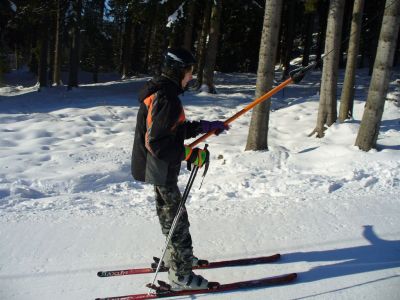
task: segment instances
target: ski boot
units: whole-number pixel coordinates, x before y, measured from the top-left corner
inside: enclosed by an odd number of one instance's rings
[[[170,290],[172,291],[193,290],[208,289],[209,288],[209,284],[208,280],[204,279],[203,277],[192,272],[190,274],[186,275],[178,275],[172,270],[170,270],[168,275],[169,281]]]
[[[197,268],[208,265],[209,261],[202,259],[196,258],[198,257],[193,256],[192,263],[192,267]],[[163,261],[161,265],[161,270],[165,270],[169,269],[170,265],[169,263],[171,258],[168,249],[164,257]],[[154,262],[151,264],[151,268],[156,269],[158,265],[160,259],[157,257],[153,257]]]

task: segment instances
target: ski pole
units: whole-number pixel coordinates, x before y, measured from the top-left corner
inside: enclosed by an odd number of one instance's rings
[[[292,83],[296,83],[300,82],[308,71],[316,66],[316,61],[307,66],[298,68],[294,70],[289,73],[290,77],[280,84],[263,95],[256,99],[241,110],[235,114],[225,121],[224,120],[224,125],[228,125],[247,112],[259,104],[265,101],[275,94],[283,89],[287,86]],[[199,138],[192,142],[188,147],[193,147],[197,145],[208,138],[216,133],[216,129],[203,135]]]
[[[191,188],[192,186],[198,171],[199,167],[195,165],[192,170],[187,184],[181,199],[177,212],[175,216],[167,237],[166,240],[162,254],[158,263],[152,283],[152,284],[148,286],[154,286],[157,277],[162,263],[168,246],[176,227],[183,210],[185,204]],[[148,294],[151,294],[152,291],[150,287]]]

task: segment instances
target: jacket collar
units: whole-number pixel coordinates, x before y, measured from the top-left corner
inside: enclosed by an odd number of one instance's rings
[[[172,78],[169,76],[165,74],[162,74],[160,78],[164,78],[168,80],[174,84],[177,90],[177,93],[178,95],[183,94],[184,90],[182,88],[180,83],[179,83],[177,79],[173,78]]]

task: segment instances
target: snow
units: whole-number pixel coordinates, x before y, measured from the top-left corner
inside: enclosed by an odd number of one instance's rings
[[[11,8],[13,11],[14,12],[18,11],[17,10],[17,7],[13,1],[9,0],[8,0]]]
[[[195,254],[202,258],[213,260],[269,255],[280,252],[283,260],[274,264],[200,271],[206,278],[225,283],[293,272],[300,273],[296,284],[213,295],[200,295],[195,298],[217,299],[398,299],[400,283],[400,127],[398,70],[393,74],[378,141],[378,150],[363,152],[354,145],[367,95],[369,79],[366,69],[358,70],[354,119],[329,127],[323,140],[307,136],[316,125],[320,71],[315,71],[302,82],[288,87],[273,97],[269,136],[269,151],[244,151],[251,113],[246,114],[233,123],[230,132],[208,139],[211,156],[211,166],[200,190],[200,176],[195,182],[187,206],[191,223]],[[156,215],[152,187],[132,180],[130,173],[130,157],[138,105],[136,98],[138,89],[148,78],[132,78],[122,81],[110,75],[99,76],[103,81],[97,84],[83,83],[80,88],[67,91],[65,87],[43,89],[39,92],[34,80],[25,70],[6,75],[9,85],[0,90],[0,299],[93,299],[97,297],[148,292],[144,285],[152,280],[152,274],[98,279],[96,271],[148,266],[152,256],[160,255],[164,242]],[[225,120],[253,100],[256,79],[254,74],[216,74],[217,94],[187,92],[182,98],[188,120]],[[190,173],[182,166],[179,186],[183,190]],[[166,280],[166,273],[161,273],[159,278]]]
[[[184,13],[183,9],[184,3],[182,3],[179,7],[173,14],[168,17],[168,21],[166,27],[171,28],[174,23],[178,21],[178,19],[182,17]]]

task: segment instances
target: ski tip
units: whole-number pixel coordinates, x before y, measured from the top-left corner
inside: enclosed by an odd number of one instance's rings
[[[100,271],[98,273],[97,271],[97,276],[100,277],[105,277],[105,274],[104,273],[106,272]]]

